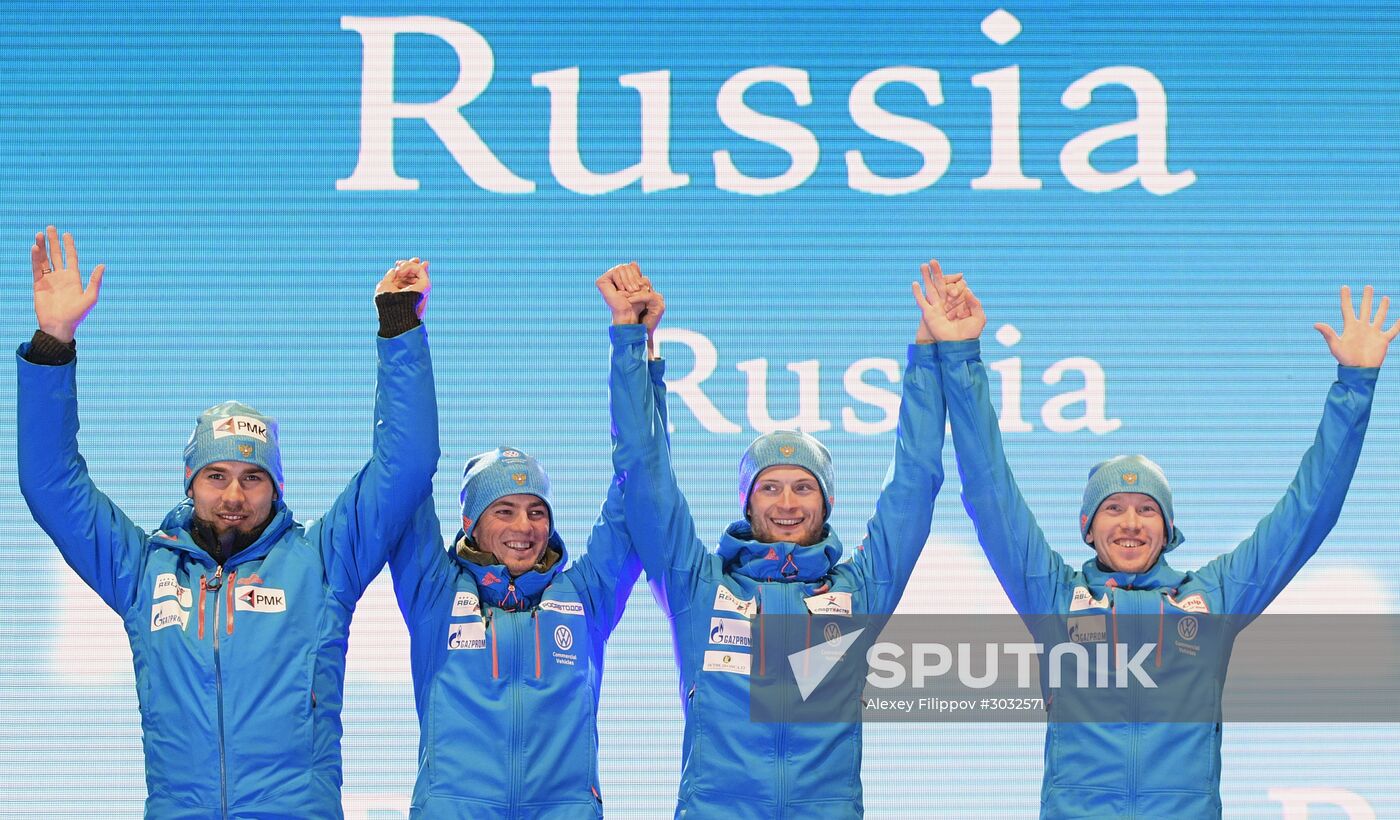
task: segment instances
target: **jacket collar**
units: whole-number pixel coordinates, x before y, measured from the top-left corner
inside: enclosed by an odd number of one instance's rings
[[[1140,573],[1113,572],[1102,566],[1096,557],[1086,561],[1081,570],[1092,588],[1114,587],[1126,589],[1149,590],[1178,588],[1186,581],[1186,575],[1170,566],[1163,555],[1148,571]]]
[[[752,528],[749,522],[742,520],[731,524],[720,539],[718,552],[724,563],[725,571],[761,581],[791,581],[814,582],[828,575],[842,554],[842,544],[828,525],[824,525],[822,540],[810,546],[800,546],[791,542],[775,542],[765,543],[753,540]]]
[[[538,605],[543,594],[567,562],[567,550],[557,532],[551,534],[542,568],[538,566],[512,579],[503,563],[479,563],[464,556],[463,550],[478,555],[482,554],[471,541],[466,540],[465,533],[460,530],[450,551],[452,559],[475,578],[479,594],[486,604],[507,611],[531,610]]]

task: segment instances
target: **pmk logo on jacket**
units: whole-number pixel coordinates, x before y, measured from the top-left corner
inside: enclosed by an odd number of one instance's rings
[[[267,612],[284,612],[286,608],[286,596],[284,590],[262,587],[250,587],[241,588],[237,593],[235,598],[237,610],[242,611]]]

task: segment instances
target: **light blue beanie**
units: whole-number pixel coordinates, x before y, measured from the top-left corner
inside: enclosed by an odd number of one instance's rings
[[[253,408],[235,401],[227,401],[209,408],[201,413],[184,450],[185,474],[184,486],[187,493],[196,474],[207,465],[223,461],[230,461],[254,464],[266,471],[275,483],[279,498],[282,494],[284,481],[275,419],[260,413]]]
[[[1111,495],[1117,493],[1138,493],[1150,496],[1156,501],[1163,514],[1167,537],[1163,552],[1170,551],[1184,541],[1184,535],[1175,527],[1171,491],[1164,473],[1158,465],[1142,455],[1121,455],[1099,463],[1091,469],[1081,505],[1080,525],[1082,537],[1088,542],[1092,521],[1100,505]]]
[[[474,456],[466,463],[460,496],[464,532],[470,536],[480,515],[496,500],[511,494],[530,494],[542,499],[549,510],[552,536],[554,532],[549,479],[539,463],[532,457],[515,448],[500,447]]]
[[[816,478],[824,498],[824,520],[829,517],[834,501],[834,469],[829,450],[815,438],[801,431],[777,430],[760,436],[752,442],[741,457],[739,464],[739,495],[741,510],[746,517],[753,483],[762,470],[775,466],[795,466],[805,469]]]

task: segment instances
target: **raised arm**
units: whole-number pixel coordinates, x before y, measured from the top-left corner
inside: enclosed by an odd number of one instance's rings
[[[588,579],[587,587],[591,598],[591,615],[607,635],[616,627],[642,568],[641,561],[626,525],[623,482],[614,474],[611,478],[602,508],[588,539],[586,553],[574,566]],[[647,362],[653,405],[657,414],[655,421],[663,432],[668,428],[663,360],[652,359]],[[611,434],[614,448],[617,440],[615,425]]]
[[[124,614],[134,603],[146,536],[92,482],[77,446],[78,421],[74,332],[97,302],[104,266],[98,264],[84,288],[73,237],[64,233],[61,247],[57,230],[51,226],[36,236],[31,251],[35,313],[40,327],[33,340],[18,349],[17,429],[19,485],[34,518],[58,547],[66,562],[112,609]]]
[[[1313,443],[1304,455],[1296,475],[1282,499],[1237,548],[1207,564],[1198,574],[1205,580],[1219,582],[1230,613],[1253,614],[1264,610],[1316,551],[1335,524],[1356,468],[1369,419],[1375,384],[1389,344],[1400,331],[1400,321],[1387,330],[1383,326],[1390,301],[1384,296],[1372,317],[1373,288],[1364,287],[1360,317],[1355,312],[1349,287],[1341,288],[1343,323],[1342,334],[1322,322],[1316,325],[1338,363],[1337,378],[1328,392],[1322,419]]]
[[[929,535],[934,502],[945,478],[942,461],[946,416],[936,344],[921,322],[914,344],[909,346],[903,380],[894,456],[860,549],[852,560],[866,578],[872,612],[890,612],[897,604]],[[944,310],[944,305],[933,292],[926,293],[916,286],[915,291],[920,310]],[[952,309],[954,296],[950,293],[946,304]]]
[[[924,284],[952,303],[947,310],[924,307],[924,331],[937,341],[942,383],[963,490],[963,503],[974,524],[980,544],[1014,607],[1022,614],[1056,613],[1059,592],[1070,571],[1061,557],[1050,548],[1018,488],[1005,457],[997,418],[991,402],[987,373],[980,356],[979,337],[986,324],[985,314],[974,293],[964,285],[953,289],[962,293],[944,296],[948,288],[936,261],[923,267]]]
[[[436,398],[426,333],[421,321],[430,289],[427,263],[414,259],[397,263],[380,282],[375,290],[381,325],[377,342],[378,362],[372,457],[348,484],[323,519],[319,539],[329,579],[344,604],[351,607],[382,568],[390,547],[398,541],[420,505],[431,496],[431,482],[440,455]]]
[[[655,405],[665,395],[652,387],[647,356],[651,335],[664,310],[664,300],[646,285],[635,263],[614,267],[596,282],[612,316],[612,349],[609,381],[610,407],[614,437],[613,460],[616,481],[622,484],[625,519],[635,548],[658,595],[658,603],[673,617],[689,607],[706,553],[697,537],[690,512],[672,471],[664,414]],[[634,307],[632,295],[651,294],[634,300],[648,304]]]

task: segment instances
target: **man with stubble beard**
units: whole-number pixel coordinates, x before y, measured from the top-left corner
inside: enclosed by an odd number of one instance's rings
[[[142,721],[149,818],[341,818],[340,718],[348,631],[355,604],[385,562],[387,549],[429,494],[439,454],[435,393],[425,330],[420,321],[429,290],[426,262],[403,261],[385,275],[375,292],[380,323],[372,456],[321,518],[307,527],[294,520],[283,499],[283,475],[276,422],[245,404],[225,401],[201,413],[184,452],[185,497],[150,534],[135,525],[94,483],[78,450],[75,331],[97,301],[104,266],[97,267],[84,287],[72,237],[49,227],[31,246],[35,311],[40,330],[18,350],[18,462],[20,485],[32,514],[76,573],[121,617],[130,641]],[[294,352],[269,350],[268,361]]]

